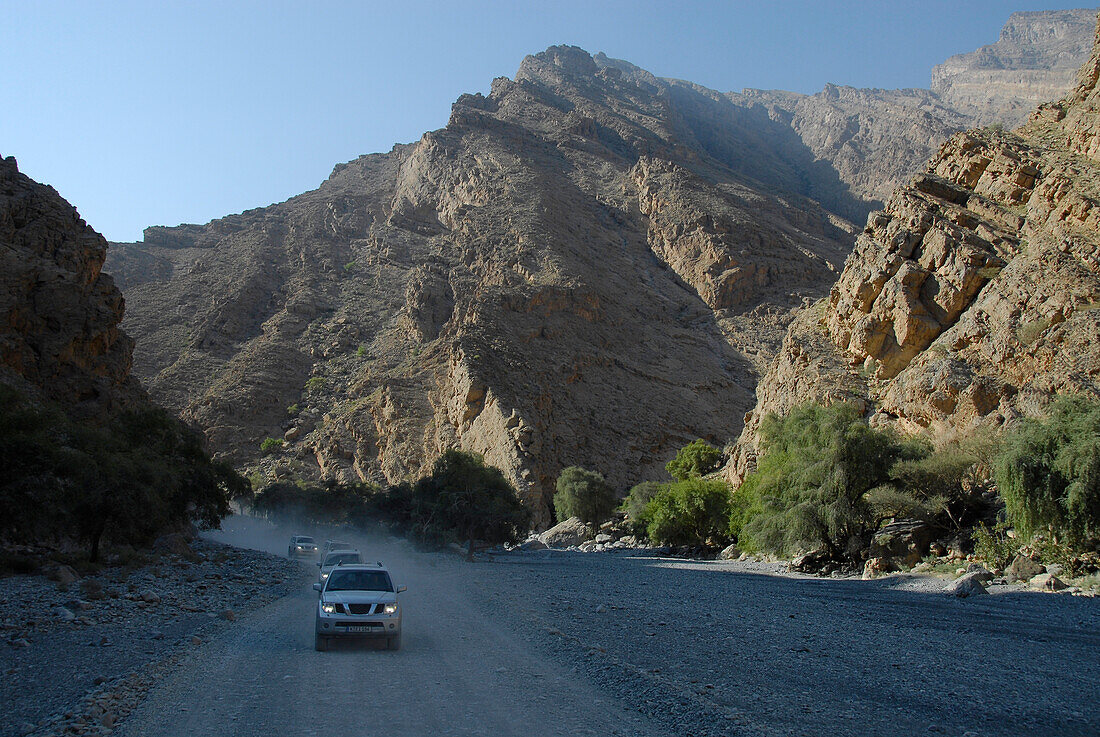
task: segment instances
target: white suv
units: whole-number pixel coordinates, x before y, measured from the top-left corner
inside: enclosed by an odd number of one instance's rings
[[[381,563],[373,564],[351,564],[334,567],[325,582],[314,584],[314,589],[320,592],[316,611],[315,634],[315,646],[318,651],[326,651],[332,638],[351,638],[386,639],[387,647],[392,650],[400,649],[402,614],[397,595],[406,590],[405,586],[394,586],[388,571]]]

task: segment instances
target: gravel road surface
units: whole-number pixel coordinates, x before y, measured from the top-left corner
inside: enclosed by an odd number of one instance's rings
[[[1100,729],[1100,604],[1094,599],[1019,591],[961,600],[938,593],[944,584],[934,579],[890,578],[873,581],[791,578],[763,564],[677,561],[640,553],[578,553],[549,551],[502,555],[472,564],[446,554],[417,553],[404,542],[353,539],[368,556],[383,558],[410,589],[403,597],[405,633],[401,652],[346,645],[326,654],[313,651],[312,613],[316,594],[307,588],[250,613],[246,611],[224,637],[194,649],[115,733],[125,735],[308,735],[334,732],[362,735],[959,735],[1097,735]],[[225,539],[261,547],[231,528]]]
[[[331,652],[315,652],[313,622],[316,593],[307,587],[255,612],[242,613],[237,625],[224,638],[195,649],[174,674],[163,680],[115,734],[146,737],[186,735],[377,735],[384,737],[443,735],[653,735],[646,719],[603,694],[569,666],[533,649],[512,630],[486,614],[469,584],[467,564],[452,555],[415,553],[405,542],[359,542],[362,552],[386,561],[397,583],[409,586],[402,598],[404,631],[401,651],[391,652],[371,643],[338,643]],[[285,551],[286,541],[280,538],[266,549]],[[355,537],[340,532],[340,539],[358,542]]]

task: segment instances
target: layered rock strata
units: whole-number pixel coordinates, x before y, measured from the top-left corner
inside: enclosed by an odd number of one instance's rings
[[[1037,105],[1060,98],[1073,86],[1077,70],[1089,54],[1097,12],[1095,8],[1012,13],[1002,30],[997,42],[969,53],[953,56],[933,69],[931,89],[948,106],[972,119],[972,127],[999,123],[1007,128],[1014,128],[1024,123]]]

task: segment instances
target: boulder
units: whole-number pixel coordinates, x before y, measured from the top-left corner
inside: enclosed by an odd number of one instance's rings
[[[591,552],[597,548],[597,542],[590,540],[583,542],[579,545],[579,549],[584,552]]]
[[[586,525],[577,517],[571,517],[540,534],[538,540],[549,548],[566,548],[576,546],[588,539],[589,531]]]
[[[1026,582],[1039,575],[1046,572],[1045,567],[1033,560],[1023,555],[1017,555],[1006,571],[1006,576],[1009,581],[1017,582]]]
[[[789,570],[793,572],[810,573],[816,573],[822,570],[829,561],[829,556],[826,550],[818,550],[802,554],[791,560],[789,564]]]
[[[534,538],[526,541],[517,547],[518,550],[526,552],[544,550],[548,549],[547,545],[538,539]]]
[[[139,594],[140,601],[150,604],[155,604],[160,603],[161,600],[159,595],[155,592],[151,590],[145,590]]]
[[[731,544],[722,550],[718,555],[718,559],[723,560],[735,560],[739,559],[743,552],[734,544]]]
[[[974,573],[970,573],[961,577],[947,586],[945,592],[960,598],[965,598],[975,595],[989,594],[979,578],[980,574]]]
[[[610,534],[600,533],[595,536],[595,542],[598,544],[605,544],[611,542],[613,538]]]
[[[58,565],[49,571],[48,578],[60,584],[67,585],[74,583],[80,578],[79,574],[71,567],[67,565]]]
[[[883,574],[899,570],[897,564],[892,558],[886,557],[869,558],[865,564],[862,576],[863,580],[869,580]]]
[[[918,563],[927,555],[934,536],[931,526],[924,522],[916,520],[899,520],[885,526],[874,535],[868,554],[869,558],[891,558],[907,566],[912,566]]]
[[[1035,576],[1027,582],[1030,587],[1053,592],[1067,589],[1068,585],[1052,573],[1047,572]]]
[[[982,584],[989,584],[995,576],[983,566],[981,564],[971,563],[965,570],[965,575],[974,574]]]

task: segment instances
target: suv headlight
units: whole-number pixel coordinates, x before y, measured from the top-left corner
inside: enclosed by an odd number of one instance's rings
[[[386,603],[384,606],[384,612],[391,615],[397,612],[398,606],[396,602],[391,603]]]
[[[336,603],[322,602],[321,606],[322,612],[330,614],[335,613],[336,609]]]
[[[320,575],[321,576],[321,580],[326,580],[329,576],[329,572],[322,571]]]

